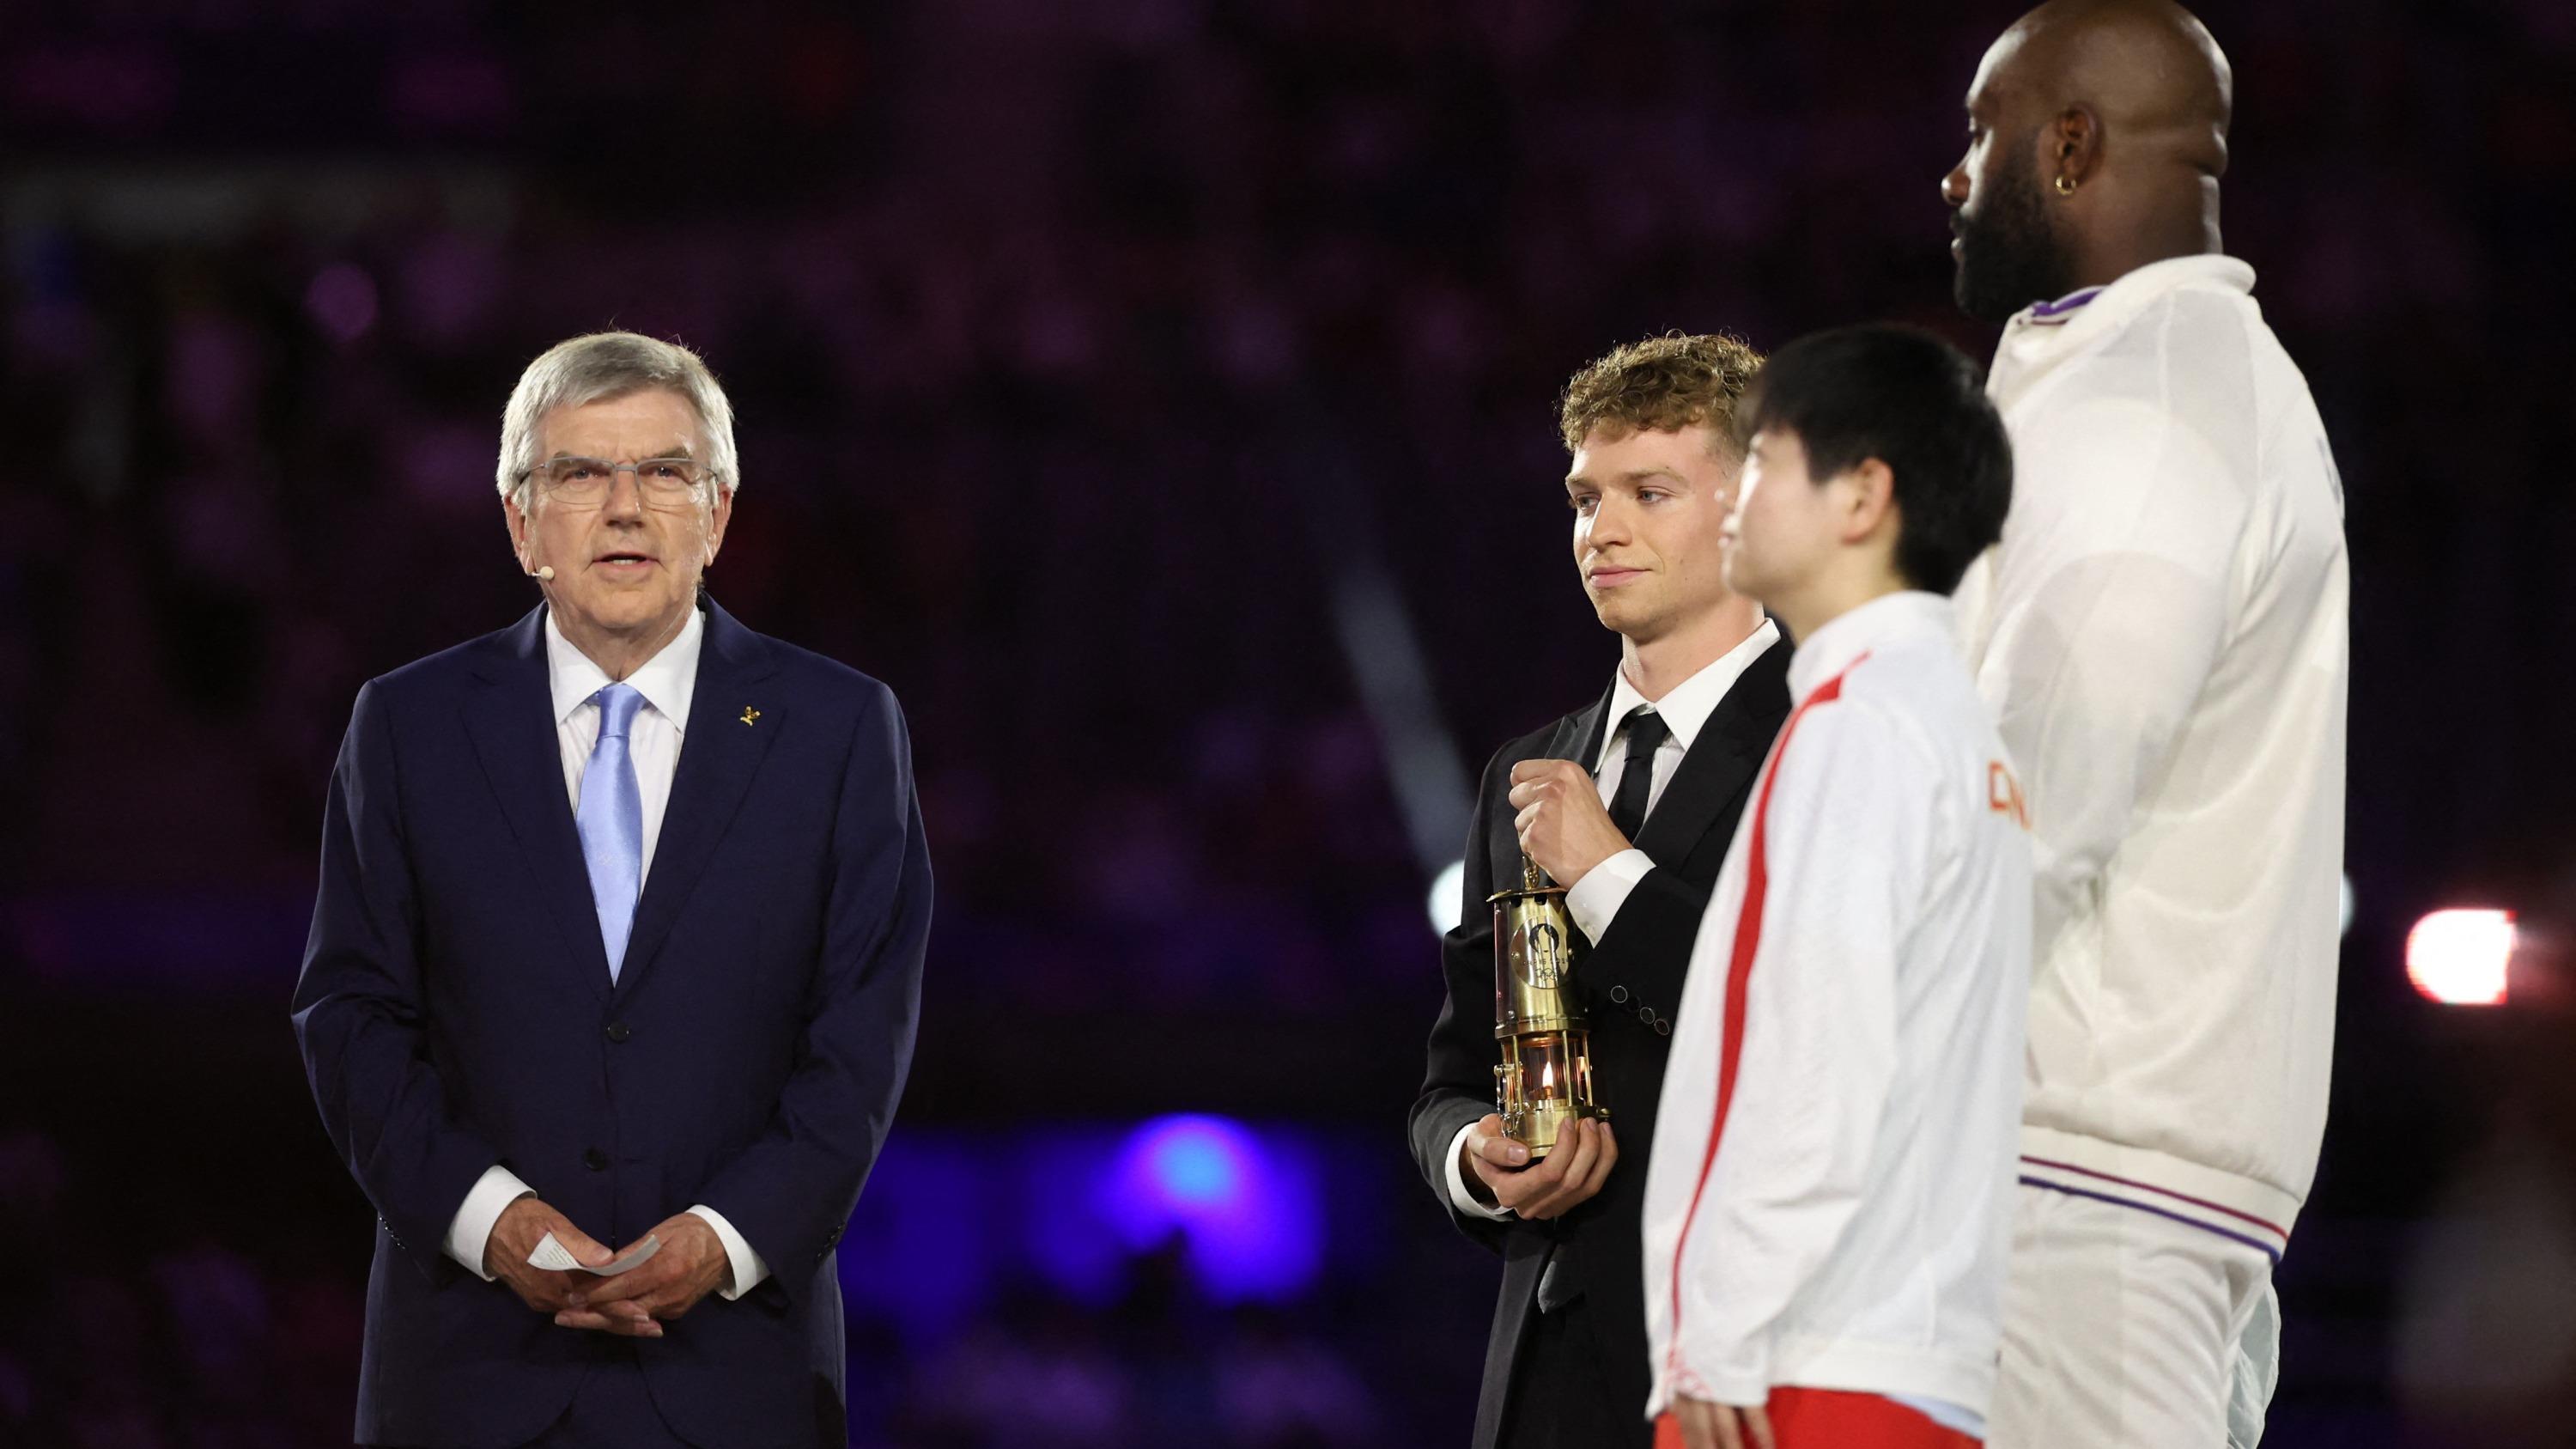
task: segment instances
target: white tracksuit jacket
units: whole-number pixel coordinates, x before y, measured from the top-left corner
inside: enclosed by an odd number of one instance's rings
[[[2031,814],[2037,891],[2023,1176],[2052,1189],[2128,1203],[2247,1241],[2277,1258],[2315,1173],[2327,1101],[2337,974],[2345,762],[2348,579],[2339,484],[2319,415],[2302,376],[2261,318],[2244,262],[2198,255],[2144,266],[2103,289],[2025,311],[2008,325],[1988,380],[2016,452],[2015,499],[2001,543],[1972,569],[1956,594],[1963,649],[2019,768]]]
[[[1950,601],[1928,593],[1894,593],[1846,613],[1801,642],[1789,675],[1798,707],[1778,739],[1716,883],[1678,1009],[1644,1207],[1648,1326],[1656,1370],[1649,1416],[1680,1395],[1759,1405],[1774,1385],[1840,1389],[1944,1403],[1983,1416],[1994,1379],[2013,1187],[2028,976],[2030,853],[2011,765],[1957,650]]]

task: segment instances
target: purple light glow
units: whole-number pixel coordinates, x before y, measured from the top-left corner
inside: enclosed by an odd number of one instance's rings
[[[1186,1240],[1191,1268],[1210,1297],[1220,1302],[1288,1299],[1310,1288],[1320,1268],[1323,1230],[1316,1168],[1296,1146],[1219,1117],[1188,1115],[1151,1120],[1136,1129],[1109,1163],[1094,1201],[1124,1242],[1141,1251],[1178,1233]]]
[[[1175,1206],[1222,1211],[1240,1199],[1249,1165],[1247,1159],[1259,1151],[1245,1131],[1212,1118],[1171,1118],[1143,1130],[1136,1147],[1153,1188]]]

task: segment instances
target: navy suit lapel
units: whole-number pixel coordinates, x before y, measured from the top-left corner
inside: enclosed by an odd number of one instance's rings
[[[710,857],[732,821],[771,743],[790,723],[790,702],[758,687],[777,668],[770,646],[711,601],[696,683],[673,786],[616,990],[621,997],[632,992],[664,944]]]
[[[564,938],[568,959],[588,990],[604,999],[609,987],[606,957],[562,770],[560,745],[552,714],[541,607],[497,639],[494,648],[474,660],[474,671],[485,683],[463,702],[465,721],[477,755],[503,814],[522,849],[530,874]]]
[[[1679,867],[1727,801],[1741,791],[1759,768],[1788,709],[1786,673],[1791,650],[1785,640],[1775,644],[1747,666],[1712,713],[1642,826],[1635,844],[1660,866]]]

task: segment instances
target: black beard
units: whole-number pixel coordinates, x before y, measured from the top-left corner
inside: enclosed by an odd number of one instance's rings
[[[2073,290],[2072,260],[2054,231],[2028,148],[2019,148],[2018,157],[1993,179],[1976,217],[1961,209],[1952,218],[1961,242],[1953,291],[1961,310],[1981,321],[1999,325],[2030,304],[2056,299]]]

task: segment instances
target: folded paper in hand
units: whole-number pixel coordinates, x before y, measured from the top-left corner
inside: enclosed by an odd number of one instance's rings
[[[658,1252],[659,1245],[657,1236],[649,1235],[613,1261],[601,1267],[589,1268],[582,1264],[548,1231],[526,1259],[531,1266],[550,1271],[582,1271],[605,1277],[620,1274],[640,1265]]]

